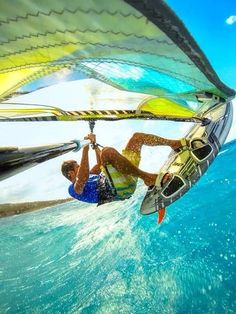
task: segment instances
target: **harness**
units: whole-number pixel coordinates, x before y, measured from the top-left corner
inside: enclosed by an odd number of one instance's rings
[[[102,174],[100,174],[100,178],[97,183],[97,187],[99,195],[99,201],[97,206],[114,201],[116,193],[114,193],[114,190],[109,183],[107,178]]]

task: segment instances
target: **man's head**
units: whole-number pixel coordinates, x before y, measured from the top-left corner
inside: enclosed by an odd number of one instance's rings
[[[76,174],[79,168],[79,167],[78,163],[74,160],[67,160],[69,161],[64,161],[61,167],[61,171],[64,176],[69,180],[72,182],[74,182],[76,177]]]

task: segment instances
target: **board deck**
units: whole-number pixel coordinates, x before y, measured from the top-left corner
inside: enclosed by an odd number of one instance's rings
[[[217,155],[229,132],[232,122],[232,103],[224,103],[216,106],[205,114],[204,117],[208,118],[210,122],[206,125],[194,125],[186,135],[185,137],[189,143],[189,147],[184,147],[178,152],[171,152],[167,161],[161,169],[154,188],[148,190],[141,205],[140,212],[144,215],[148,215],[156,212],[170,205],[185,194],[201,177],[203,175]],[[173,174],[173,178],[163,185],[161,183],[161,176],[168,172]]]

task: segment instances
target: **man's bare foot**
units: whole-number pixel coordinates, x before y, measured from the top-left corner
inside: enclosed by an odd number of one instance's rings
[[[171,148],[175,151],[177,151],[184,146],[186,146],[182,144],[184,143],[181,143],[181,140],[177,140],[172,144]],[[186,145],[190,145],[189,144],[189,141],[185,139]]]
[[[163,176],[161,183],[162,186],[173,178],[173,174],[168,172]]]
[[[144,182],[147,186],[151,186],[155,185],[156,179],[157,179],[157,175],[155,174],[148,174],[145,179]]]
[[[177,150],[181,148],[182,146],[181,141],[180,140],[176,140],[175,143],[170,147],[174,150]]]
[[[147,176],[146,177],[144,181],[144,183],[150,188],[148,189],[152,189],[155,185],[157,177],[157,175],[153,174],[151,174]],[[161,181],[161,186],[162,186],[173,178],[173,174],[168,172],[167,172],[163,177]]]

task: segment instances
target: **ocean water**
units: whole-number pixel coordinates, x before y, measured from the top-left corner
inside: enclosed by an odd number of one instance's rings
[[[204,176],[185,196],[170,207],[162,225],[158,227],[156,223],[156,215],[146,216],[139,215],[139,207],[146,189],[140,184],[134,196],[127,201],[108,204],[99,207],[86,205],[75,201],[39,211],[6,218],[0,220],[0,313],[80,313],[84,314],[121,313],[137,314],[156,313],[164,314],[207,313],[236,313],[236,241],[235,237],[236,205],[236,141],[224,145],[220,154]]]

